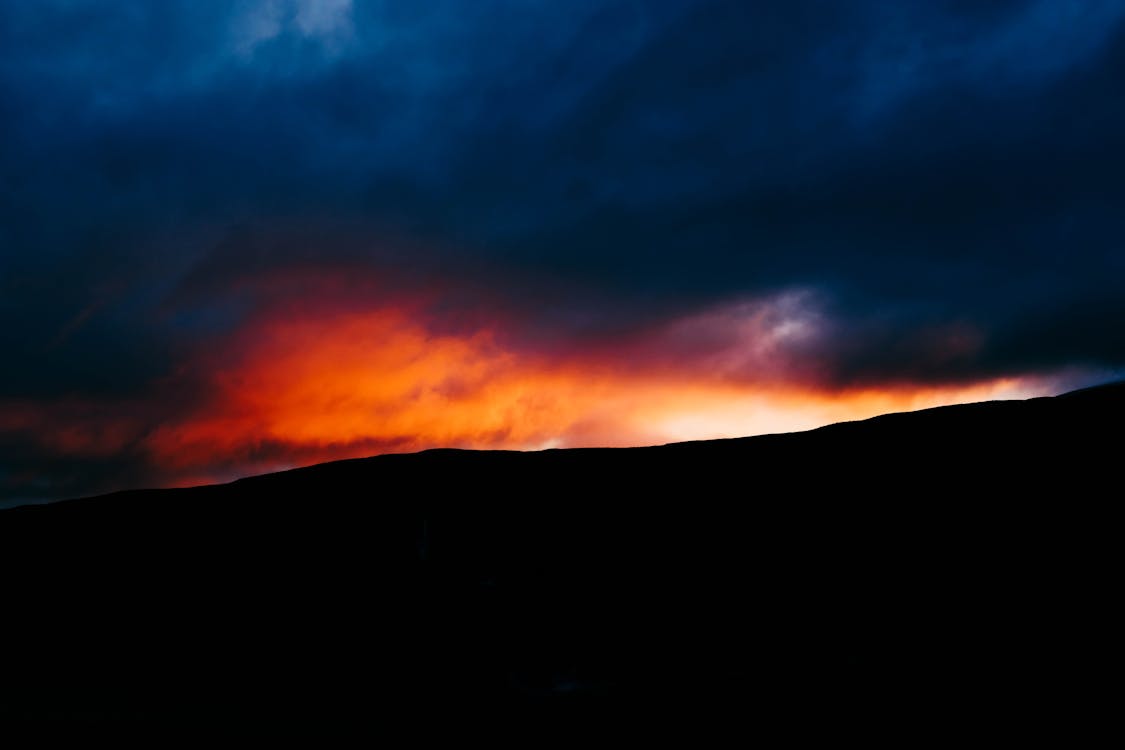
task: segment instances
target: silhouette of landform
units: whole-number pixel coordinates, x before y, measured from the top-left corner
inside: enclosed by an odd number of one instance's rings
[[[1125,383],[1046,398],[953,406],[834,425],[808,432],[631,449],[575,449],[528,452],[443,450],[342,461],[200,488],[133,491],[0,512],[4,610],[0,719],[291,733],[376,733],[405,725],[420,739],[478,730],[513,734],[531,744],[572,731],[662,735],[721,727],[754,736],[867,736],[905,726],[917,736],[987,723],[1076,736],[1087,715],[1109,706],[1110,643],[1116,641],[1117,558]]]

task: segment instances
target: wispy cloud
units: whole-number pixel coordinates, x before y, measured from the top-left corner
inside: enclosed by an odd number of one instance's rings
[[[234,44],[236,52],[243,57],[251,57],[260,46],[285,35],[291,35],[316,42],[329,54],[338,54],[354,34],[352,0],[254,0],[243,4],[233,20]]]

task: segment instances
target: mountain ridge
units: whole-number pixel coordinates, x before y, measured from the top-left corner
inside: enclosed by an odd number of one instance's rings
[[[759,737],[775,731],[868,735],[896,724],[965,726],[985,718],[1073,735],[1075,722],[1109,699],[1096,678],[1110,661],[1119,452],[1125,385],[1117,385],[1050,398],[970,404],[888,415],[804,432],[647,447],[526,452],[438,450],[335,462],[194,488],[143,490],[0,511],[0,550],[8,615],[0,631],[10,648],[0,695],[0,718],[279,733],[367,733],[403,722],[448,729],[469,726],[531,738],[607,725],[656,737],[673,721],[687,727],[727,725]]]
[[[836,422],[805,430],[744,436],[700,439],[639,446],[604,446],[556,447],[537,450],[502,449],[483,449],[452,447],[434,447],[412,452],[379,454],[340,459],[239,477],[228,481],[178,487],[143,487],[122,489],[106,493],[60,499],[48,502],[38,502],[0,509],[0,511],[26,507],[95,500],[131,493],[197,489],[205,487],[226,486],[258,480],[264,477],[278,476],[359,462],[367,462],[389,456],[441,455],[451,453],[488,454],[537,454],[578,451],[630,451],[664,449],[676,447],[750,441],[796,435],[807,435],[848,426],[879,422],[911,415],[919,415],[946,410],[972,409],[997,404],[1016,404],[1048,401],[1054,399],[1084,398],[1101,394],[1117,398],[1125,393],[1125,379],[1082,388],[1052,396],[1043,396],[1024,399],[1003,399],[943,405],[913,410],[890,412],[860,419]]]

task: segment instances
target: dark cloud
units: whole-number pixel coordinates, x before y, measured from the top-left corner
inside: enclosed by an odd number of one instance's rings
[[[1117,374],[1125,364],[1125,228],[1119,207],[1125,204],[1125,8],[1113,1],[1021,0],[925,3],[699,0],[369,2],[292,0],[125,2],[0,0],[0,401],[120,398],[168,381],[199,342],[234,329],[260,302],[253,280],[317,269],[380,279],[381,289],[443,289],[444,320],[503,314],[519,344],[554,351],[634,338],[696,314],[793,292],[811,295],[826,331],[801,368],[829,386],[905,382],[968,382],[981,377],[1075,369]]]

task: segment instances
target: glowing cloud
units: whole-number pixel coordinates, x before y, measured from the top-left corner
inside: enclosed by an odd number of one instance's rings
[[[215,481],[328,460],[439,447],[526,449],[583,446],[626,446],[790,431],[890,412],[960,402],[1039,395],[1052,390],[1052,380],[1001,379],[956,386],[926,386],[904,383],[849,390],[830,389],[817,382],[814,364],[830,330],[811,292],[797,291],[722,306],[642,331],[606,346],[542,349],[511,333],[515,323],[496,311],[484,316],[452,313],[435,299],[392,294],[369,279],[342,280],[339,272],[262,278],[238,291],[256,298],[257,311],[224,336],[209,338],[146,397],[118,403],[7,404],[0,422],[0,435],[18,435],[55,455],[88,458],[130,456],[145,466],[150,483],[173,485]]]
[[[1005,379],[961,387],[922,388],[911,386],[832,393],[800,380],[787,380],[795,350],[816,340],[816,321],[803,296],[785,295],[775,300],[743,304],[677,322],[625,345],[616,357],[605,352],[549,354],[507,345],[502,324],[449,332],[428,320],[421,305],[376,305],[352,309],[303,307],[298,313],[280,307],[256,318],[201,361],[205,398],[194,411],[151,431],[144,442],[155,464],[174,474],[222,469],[233,474],[337,458],[438,447],[530,449],[570,446],[621,446],[788,431],[891,411],[999,397],[1021,397],[1045,391],[1045,383]],[[681,357],[686,340],[699,350],[696,357]]]

